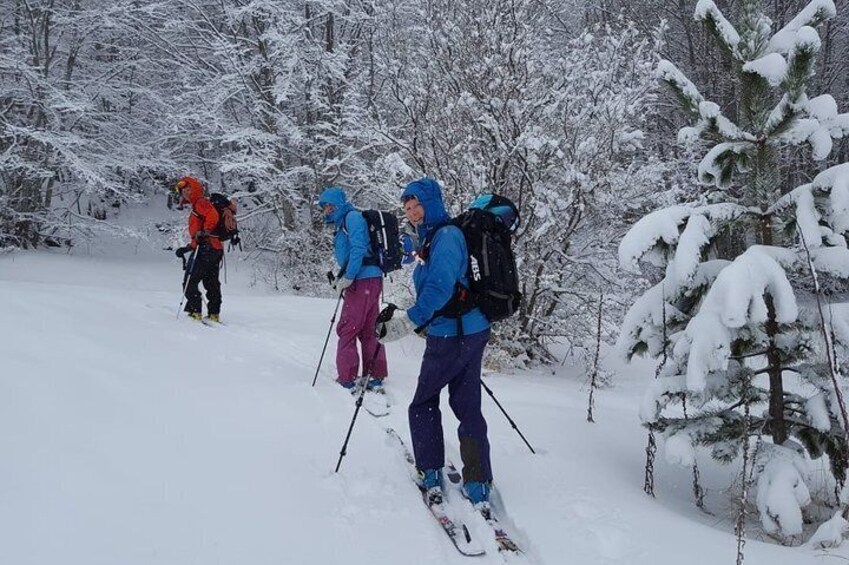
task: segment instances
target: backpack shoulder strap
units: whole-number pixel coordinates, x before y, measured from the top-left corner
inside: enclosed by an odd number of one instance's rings
[[[467,288],[459,280],[455,282],[454,292],[448,302],[441,308],[434,312],[432,316],[420,326],[415,329],[415,333],[419,334],[437,318],[441,316],[457,319],[458,334],[461,338],[464,335],[462,323],[462,317],[475,307],[473,297]],[[459,217],[439,224],[433,228],[426,238],[420,254],[423,260],[427,261],[430,251],[430,247],[438,231],[447,226],[461,227],[457,224]]]
[[[454,225],[453,221],[449,220],[436,225],[426,236],[422,245],[419,255],[421,259],[427,261],[432,243],[438,231],[447,226]]]
[[[348,216],[353,212],[357,211],[355,210],[348,210],[350,211],[346,212],[342,219],[339,229],[336,232],[341,231],[347,235],[348,235],[347,225],[346,224]]]

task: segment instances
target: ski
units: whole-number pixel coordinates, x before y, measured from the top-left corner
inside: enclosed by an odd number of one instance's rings
[[[523,552],[517,543],[508,535],[503,526],[499,523],[490,504],[482,509],[475,508],[475,511],[480,514],[486,523],[492,530],[499,552],[503,554],[522,554]],[[461,496],[467,499],[462,491],[462,476],[460,472],[452,462],[448,460],[445,467],[446,475],[452,487],[460,491]]]
[[[380,418],[386,416],[390,413],[390,407],[389,400],[384,390],[380,389],[366,389],[363,395],[363,401],[362,405],[369,414],[376,418]],[[362,377],[358,377],[356,386],[350,391],[356,402],[362,392],[362,388],[367,381]]]
[[[364,397],[363,405],[368,413],[377,418],[384,417],[390,413],[390,405],[385,391],[366,390]]]
[[[442,529],[448,536],[454,546],[462,555],[472,557],[485,555],[485,550],[476,543],[465,524],[456,522],[449,517],[445,510],[445,501],[441,504],[428,504],[427,493],[416,484],[421,492],[423,501]],[[386,428],[387,434],[394,439],[410,468],[412,477],[417,474],[414,457],[398,433],[393,428]]]

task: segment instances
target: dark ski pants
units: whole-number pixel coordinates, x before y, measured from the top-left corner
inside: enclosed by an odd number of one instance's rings
[[[202,281],[205,290],[208,303],[208,314],[219,314],[222,300],[219,277],[220,264],[223,257],[223,251],[212,248],[202,247],[197,251],[192,263],[188,266],[186,274],[189,278],[185,293],[186,303],[184,310],[189,313],[202,313],[202,299],[199,285]],[[186,281],[184,276],[184,286]]]
[[[482,358],[491,331],[487,330],[462,337],[427,337],[426,347],[415,394],[408,411],[412,442],[417,467],[422,470],[443,468],[444,464],[444,441],[440,407],[440,392],[447,384],[449,393],[449,405],[460,422],[458,432],[463,469],[464,482],[474,481],[487,482],[492,480],[489,443],[487,437],[487,425],[481,411],[481,385],[480,381]]]

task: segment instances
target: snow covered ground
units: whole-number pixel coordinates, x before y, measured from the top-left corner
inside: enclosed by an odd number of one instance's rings
[[[331,564],[364,565],[500,563],[494,551],[475,559],[460,556],[428,513],[384,427],[393,426],[407,440],[406,403],[411,397],[424,342],[413,336],[389,346],[391,415],[379,420],[361,412],[339,474],[332,473],[353,412],[353,399],[334,384],[333,337],[316,387],[310,386],[335,301],[276,294],[250,285],[250,267],[231,256],[222,314],[227,326],[211,328],[174,315],[180,298],[180,263],[170,253],[126,242],[120,252],[22,253],[0,257],[0,563],[10,565]],[[597,393],[596,424],[586,423],[586,380],[577,366],[511,375],[487,374],[486,381],[539,453],[532,455],[490,399],[484,396],[497,486],[532,563],[590,565],[662,565],[734,563],[735,546],[728,503],[729,470],[703,460],[702,472],[711,516],[696,509],[691,502],[689,470],[667,465],[658,451],[656,500],[642,493],[646,436],[637,419],[640,396],[652,374],[651,366],[620,367],[610,358],[611,367],[617,368],[616,386]],[[847,546],[828,553],[806,547],[788,548],[751,538],[746,547],[746,563],[801,565],[846,561]],[[456,450],[455,422],[444,401],[447,444]]]

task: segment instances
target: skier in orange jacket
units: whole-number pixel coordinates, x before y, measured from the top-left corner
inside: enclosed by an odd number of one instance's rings
[[[188,221],[188,230],[191,240],[189,244],[176,250],[176,255],[181,258],[187,253],[195,251],[186,269],[184,281],[186,304],[184,309],[192,319],[202,320],[202,301],[198,283],[203,283],[208,303],[208,321],[220,322],[220,310],[222,301],[219,277],[219,272],[224,250],[221,241],[212,234],[219,222],[219,213],[212,204],[203,194],[204,190],[202,185],[195,177],[185,176],[176,183],[174,189],[182,196],[182,201],[191,205],[191,211]]]

